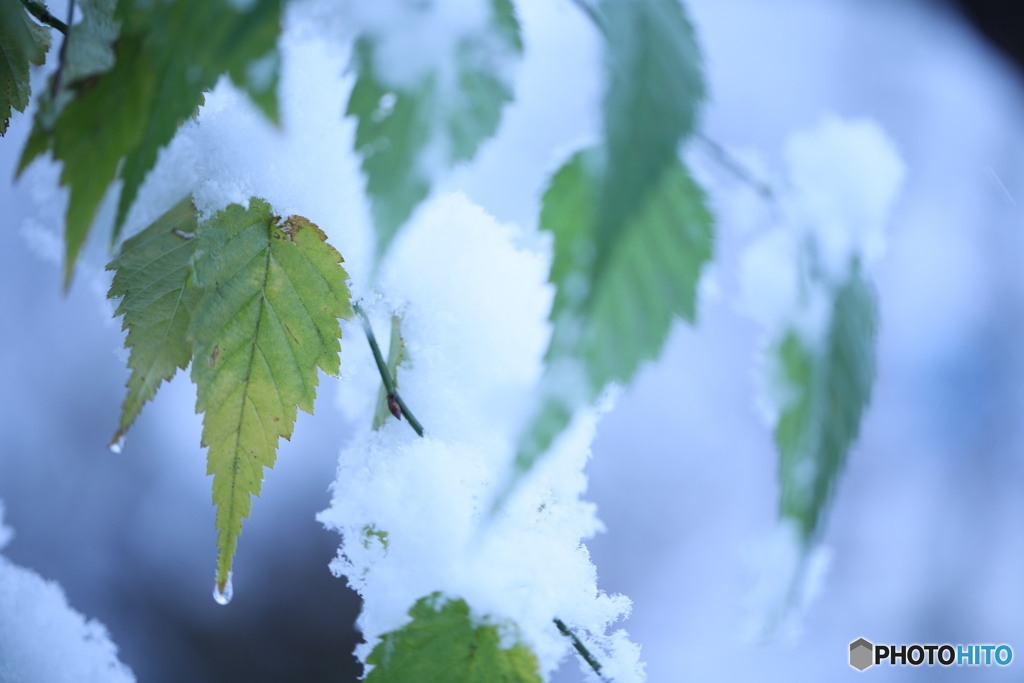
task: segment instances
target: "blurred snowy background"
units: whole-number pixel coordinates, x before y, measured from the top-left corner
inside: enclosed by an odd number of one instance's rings
[[[881,308],[878,383],[858,441],[840,485],[824,539],[833,560],[820,594],[804,614],[804,633],[783,642],[753,644],[742,635],[755,606],[748,598],[763,564],[756,551],[775,526],[776,494],[773,440],[754,407],[754,360],[761,335],[755,323],[736,311],[736,272],[741,252],[756,234],[743,230],[750,189],[705,159],[721,224],[714,277],[696,329],[677,327],[661,362],[644,370],[598,427],[589,490],[608,531],[589,543],[603,590],[632,597],[634,612],[624,626],[641,645],[650,681],[840,680],[860,675],[846,665],[848,643],[861,635],[875,642],[1007,642],[1024,655],[1024,458],[1024,268],[1024,104],[1019,73],[950,6],[921,0],[692,0],[689,4],[705,51],[712,99],[704,116],[704,131],[753,165],[781,174],[781,150],[790,133],[815,125],[826,113],[873,118],[893,137],[909,172],[877,276]],[[235,599],[227,610],[210,598],[215,546],[213,515],[191,384],[181,375],[143,413],[120,456],[108,451],[126,379],[118,321],[110,320],[99,250],[65,297],[47,229],[54,226],[53,172],[42,168],[18,184],[0,183],[0,212],[8,237],[0,261],[5,296],[0,299],[0,495],[15,536],[3,554],[61,584],[74,608],[105,623],[125,662],[142,681],[354,681],[357,598],[326,569],[338,542],[313,519],[329,503],[337,456],[351,428],[337,415],[335,381],[323,381],[316,418],[300,414],[292,442],[284,442],[236,555]],[[599,59],[594,32],[569,2],[521,2],[527,58],[518,75],[518,100],[474,165],[452,174],[441,189],[461,189],[500,220],[533,226],[546,174],[598,127]],[[872,670],[868,675],[889,680],[1022,680],[1017,663],[1008,670]],[[19,115],[0,144],[0,169],[10,178],[30,123]],[[577,663],[568,661],[559,680],[578,681]]]

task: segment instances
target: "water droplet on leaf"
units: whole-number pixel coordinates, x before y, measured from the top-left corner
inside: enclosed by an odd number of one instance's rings
[[[220,605],[228,605],[233,596],[233,590],[231,574],[229,573],[227,580],[222,591],[218,583],[215,583],[213,594],[214,600]]]
[[[117,454],[121,454],[124,448],[125,442],[125,436],[121,435],[114,441],[109,444],[109,448],[112,453]]]

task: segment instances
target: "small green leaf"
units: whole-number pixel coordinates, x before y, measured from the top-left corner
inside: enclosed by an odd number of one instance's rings
[[[19,0],[0,0],[0,137],[6,133],[13,109],[23,113],[28,105],[31,93],[29,74],[30,65],[43,65],[50,43],[49,30],[36,24],[31,18]]]
[[[624,223],[643,207],[647,194],[659,188],[662,175],[675,165],[680,143],[692,132],[705,91],[700,54],[692,27],[679,0],[601,0],[599,7],[607,44],[608,85],[604,102],[604,122],[608,169],[601,191],[598,236],[613,241]]]
[[[873,290],[854,264],[847,281],[836,289],[832,303],[831,316],[822,348],[814,348],[794,332],[788,332],[772,350],[781,373],[788,400],[776,426],[775,437],[780,453],[780,514],[796,523],[805,542],[812,542],[820,529],[825,510],[849,449],[857,437],[863,412],[869,402],[875,371],[876,304]]]
[[[375,36],[367,34],[358,40],[353,54],[353,66],[357,79],[349,98],[346,114],[357,119],[355,149],[361,157],[378,237],[377,258],[382,257],[399,229],[429,192],[434,174],[473,158],[480,144],[496,132],[503,107],[513,96],[503,62],[523,51],[513,4],[508,0],[492,0],[492,23],[484,33],[465,38],[458,46],[450,71],[427,71],[415,84],[392,88],[379,73],[376,63],[380,49]],[[416,46],[409,46],[410,59],[415,59]]]
[[[248,209],[233,204],[199,226],[194,263],[195,284],[202,291],[194,310],[190,333],[193,343],[192,379],[197,384],[197,412],[204,412],[202,444],[209,447],[208,473],[213,475],[213,499],[217,509],[218,549],[218,589],[225,590],[243,519],[249,515],[252,495],[260,495],[264,467],[273,466],[279,437],[290,438],[298,408],[311,413],[318,383],[318,368],[330,374],[338,374],[341,330],[337,319],[351,317],[350,296],[340,254],[328,244],[322,230],[301,216],[279,221],[264,200],[252,198]]]
[[[525,646],[518,643],[507,649],[502,649],[499,629],[515,630],[515,625],[508,621],[499,625],[472,619],[467,603],[461,599],[446,599],[438,592],[417,601],[408,614],[414,619],[400,629],[384,634],[367,659],[367,663],[374,666],[366,678],[369,683],[407,683],[413,681],[444,681],[448,683],[539,683],[537,657]]]
[[[599,221],[595,213],[603,170],[599,151],[580,152],[556,173],[542,201],[541,228],[554,234],[554,255],[550,276],[557,289],[551,315],[554,328],[546,359],[547,368],[540,387],[541,401],[520,441],[516,462],[518,475],[526,473],[567,426],[577,406],[594,401],[610,382],[628,383],[642,361],[658,357],[674,318],[695,319],[698,281],[704,264],[712,257],[712,219],[706,208],[704,194],[677,159],[664,175],[658,188],[648,195],[642,207],[623,228],[613,248],[608,248],[597,235]]]
[[[208,91],[225,72],[248,93],[272,120],[277,120],[276,90],[277,78],[276,40],[280,30],[281,0],[254,0],[239,10],[231,0],[183,0],[176,2],[125,1],[117,4],[115,18],[122,30],[113,48],[117,59],[107,71],[97,71],[106,65],[101,39],[83,41],[77,55],[86,63],[67,67],[74,74],[87,74],[73,87],[74,98],[65,105],[62,99],[54,104],[50,115],[38,117],[19,167],[24,168],[30,160],[48,150],[64,164],[60,182],[71,189],[65,238],[65,286],[70,282],[75,260],[88,234],[99,204],[112,181],[122,179],[113,237],[114,242],[146,175],[156,162],[158,151],[172,139],[180,124],[194,113]],[[87,25],[70,31],[107,36],[113,30],[100,11],[108,6],[98,0],[93,4],[97,17]]]
[[[131,373],[118,429],[112,440],[113,445],[120,441],[147,402],[154,396],[162,382],[171,379],[178,369],[185,369],[192,357],[192,346],[186,336],[199,292],[187,283],[195,246],[196,214],[190,197],[186,197],[139,234],[124,242],[117,257],[106,266],[115,273],[107,298],[122,298],[114,314],[123,316],[123,329],[128,331],[125,344],[131,351],[128,363]]]
[[[372,525],[365,525],[362,530],[362,544],[364,548],[369,549],[373,538],[383,548],[385,552],[390,548],[389,535],[387,531],[383,531]]]

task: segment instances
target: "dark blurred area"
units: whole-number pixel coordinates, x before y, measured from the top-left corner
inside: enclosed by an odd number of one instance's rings
[[[1020,3],[1013,0],[952,0],[951,4],[968,22],[974,26],[987,41],[1014,64],[1018,76],[1024,77],[1024,17]]]

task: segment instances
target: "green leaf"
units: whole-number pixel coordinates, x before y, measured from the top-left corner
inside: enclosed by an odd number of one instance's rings
[[[592,14],[606,38],[608,85],[604,103],[605,140],[599,148],[575,155],[554,177],[543,201],[540,226],[554,234],[554,256],[549,280],[557,287],[551,317],[553,331],[536,408],[519,440],[514,477],[497,501],[499,506],[519,477],[528,472],[570,422],[577,407],[594,401],[611,382],[628,383],[642,361],[658,357],[674,317],[694,320],[697,286],[702,266],[712,256],[712,228],[703,193],[678,159],[679,146],[692,133],[705,92],[700,55],[692,28],[678,0],[603,0]]]
[[[171,379],[179,368],[184,370],[192,358],[192,346],[186,336],[199,292],[188,284],[190,263],[195,250],[196,213],[190,197],[186,197],[137,235],[124,242],[117,257],[106,266],[115,273],[107,298],[122,298],[114,314],[123,316],[123,329],[129,331],[124,345],[131,351],[128,363],[131,373],[118,429],[111,444],[119,443],[146,403],[154,396],[162,382]]]
[[[387,83],[377,67],[380,49],[377,36],[365,35],[358,40],[352,59],[357,78],[349,99],[346,114],[357,119],[355,149],[361,157],[377,233],[377,258],[382,257],[399,229],[429,192],[434,174],[473,158],[480,144],[496,132],[503,106],[514,97],[502,62],[521,53],[522,49],[518,23],[511,0],[492,0],[492,22],[482,34],[467,37],[458,45],[451,69],[426,71],[415,83],[396,86]],[[417,45],[409,45],[410,59],[415,59]]]
[[[368,549],[371,545],[373,539],[383,548],[386,553],[390,545],[388,532],[379,529],[374,525],[365,525],[362,530],[362,544],[364,548]]]
[[[82,19],[67,29],[65,56],[62,61],[63,66],[50,77],[49,86],[38,99],[34,125],[18,166],[19,174],[36,158],[50,150],[52,146],[51,134],[61,113],[78,92],[88,88],[92,79],[111,69],[115,64],[114,44],[119,34],[119,25],[115,18],[116,0],[81,0],[75,4],[81,11]]]
[[[169,143],[181,123],[189,118],[203,101],[203,92],[212,88],[224,72],[246,91],[271,119],[277,121],[276,89],[277,79],[276,40],[280,30],[281,0],[255,0],[240,11],[231,0],[185,0],[174,2],[131,0],[118,4],[115,17],[122,29],[114,47],[117,58],[111,69],[85,77],[76,85],[74,99],[57,110],[51,121],[39,117],[21,163],[21,169],[34,157],[48,150],[64,164],[60,182],[70,188],[65,241],[65,286],[69,283],[77,256],[87,236],[98,207],[112,180],[122,180],[113,236],[114,242],[143,181],[155,163],[160,149]],[[95,71],[99,63],[83,47],[80,53],[89,65],[78,68]]]
[[[65,65],[62,71],[61,84],[64,89],[74,86],[81,86],[85,80],[108,71],[115,65],[115,54],[113,46],[119,35],[120,27],[115,15],[117,0],[79,0],[76,4],[82,15],[82,20],[69,28],[65,58]]]
[[[330,374],[338,374],[341,330],[337,318],[351,318],[350,296],[340,254],[327,244],[322,230],[301,216],[278,220],[264,200],[252,198],[248,210],[233,204],[198,227],[194,263],[195,284],[202,291],[194,310],[190,333],[193,343],[192,379],[197,384],[197,412],[204,412],[202,442],[209,447],[208,473],[213,475],[213,502],[217,505],[218,553],[217,581],[220,592],[225,591],[243,519],[249,515],[252,494],[259,496],[264,468],[273,466],[279,437],[290,438],[298,408],[311,413],[318,383],[317,367]]]
[[[608,85],[604,102],[605,143],[608,157],[608,170],[600,197],[597,235],[602,239],[614,242],[622,225],[643,207],[648,194],[659,188],[662,175],[675,165],[680,143],[692,132],[705,91],[700,54],[692,27],[679,0],[604,0],[598,5],[607,44]]]
[[[417,601],[408,614],[414,619],[400,629],[385,634],[366,660],[374,667],[365,679],[370,683],[406,683],[412,681],[444,681],[452,683],[539,683],[537,657],[525,646],[518,643],[507,649],[502,648],[498,625],[472,619],[467,603],[461,599],[446,599],[438,592]],[[503,630],[515,630],[514,624],[505,621],[500,626]]]
[[[598,150],[577,153],[553,178],[543,198],[540,227],[554,234],[554,255],[550,278],[557,289],[551,315],[554,330],[546,358],[547,368],[540,387],[541,402],[519,444],[515,467],[520,475],[528,471],[568,424],[577,406],[594,401],[608,384],[629,382],[642,361],[658,357],[674,318],[695,320],[697,289],[702,267],[711,258],[713,242],[712,223],[703,192],[677,159],[665,172],[659,186],[649,194],[640,210],[624,226],[612,249],[597,236],[599,217],[595,214],[604,170]]]
[[[855,264],[847,281],[835,290],[826,336],[821,348],[812,347],[795,332],[786,333],[773,350],[789,398],[776,426],[775,437],[780,453],[780,515],[796,523],[805,542],[811,542],[819,531],[830,496],[849,449],[857,437],[862,414],[869,401],[875,373],[876,306],[874,293]]]
[[[13,109],[23,113],[28,105],[31,93],[29,74],[30,65],[43,65],[50,43],[49,30],[36,24],[30,17],[19,0],[0,0],[0,137],[6,133]]]

